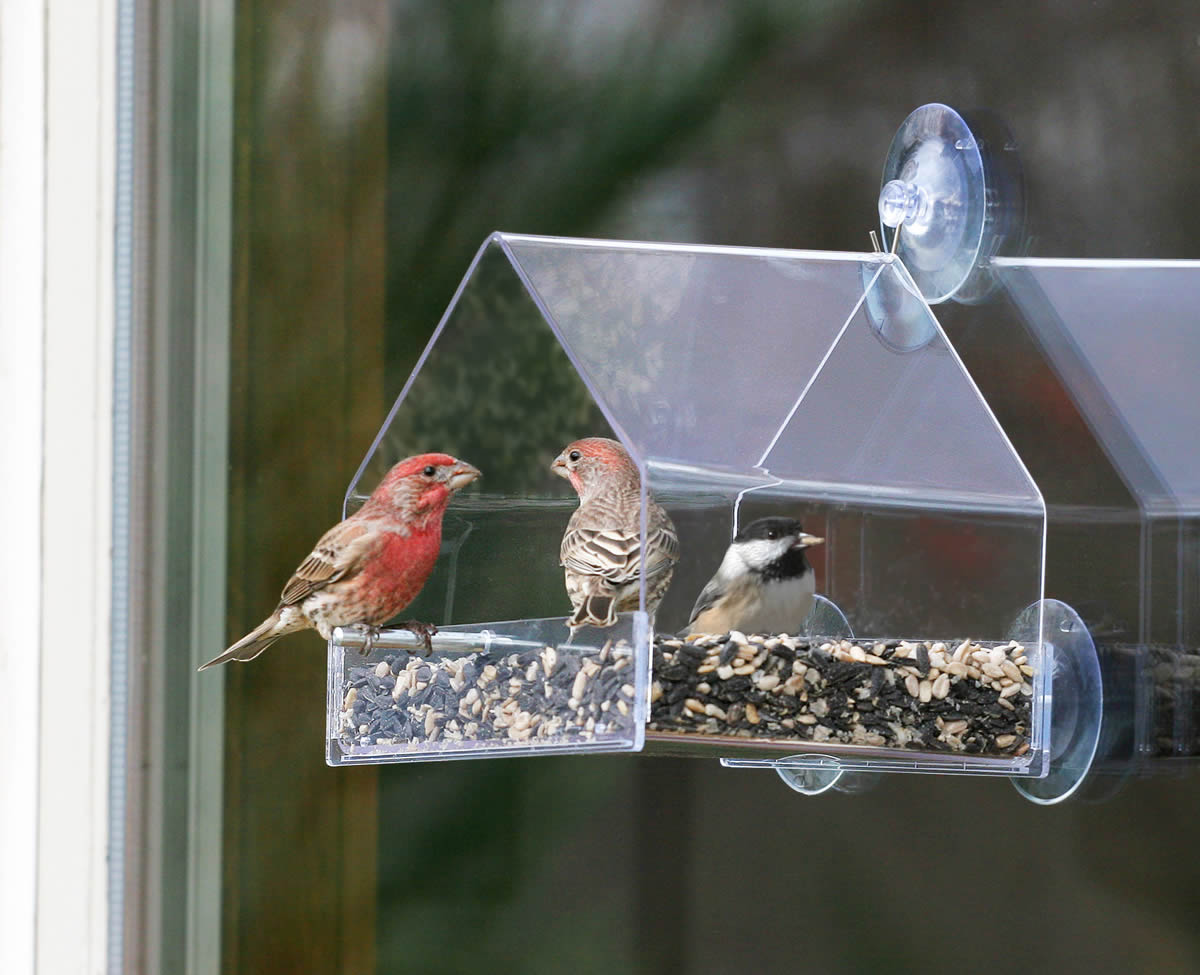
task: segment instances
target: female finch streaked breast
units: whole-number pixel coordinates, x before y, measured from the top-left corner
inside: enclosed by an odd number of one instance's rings
[[[611,626],[616,620],[617,613],[638,608],[641,575],[645,573],[646,611],[652,616],[667,589],[679,554],[676,529],[665,511],[651,498],[647,497],[647,534],[644,554],[641,543],[641,485],[639,472],[621,443],[605,438],[587,438],[570,443],[555,460],[550,469],[573,484],[581,503],[570,519],[560,547],[560,561],[563,567],[566,589],[575,611],[566,622],[573,635],[580,626]]]
[[[390,470],[361,509],[326,532],[285,585],[278,607],[264,622],[217,657],[200,666],[200,670],[232,660],[246,661],[256,657],[282,636],[307,628],[314,628],[328,641],[334,627],[356,623],[378,626],[395,616],[418,595],[433,569],[440,550],[443,515],[452,495],[481,476],[474,466],[442,453],[427,453],[404,459]],[[427,651],[431,649],[429,634],[436,631],[431,625],[410,621],[403,625],[423,636]]]

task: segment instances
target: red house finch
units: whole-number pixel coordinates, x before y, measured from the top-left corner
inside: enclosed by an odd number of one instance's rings
[[[560,547],[560,562],[564,568],[565,586],[575,611],[567,622],[572,634],[582,625],[609,626],[615,622],[617,613],[638,608],[641,575],[646,572],[646,611],[652,616],[668,587],[678,555],[678,537],[668,514],[651,498],[647,498],[647,539],[644,559],[640,540],[641,488],[639,472],[621,443],[605,438],[586,438],[569,444],[552,463],[551,470],[570,481],[580,498],[580,505],[570,519]]]
[[[306,628],[314,628],[328,641],[334,627],[362,622],[375,628],[403,610],[419,593],[434,567],[440,549],[443,514],[452,495],[481,475],[475,467],[442,453],[429,453],[408,458],[393,466],[361,509],[326,532],[285,585],[278,607],[264,622],[217,657],[200,666],[200,670],[232,660],[252,660],[282,636]],[[429,636],[436,628],[411,620],[403,625],[423,636],[427,651],[432,649]]]

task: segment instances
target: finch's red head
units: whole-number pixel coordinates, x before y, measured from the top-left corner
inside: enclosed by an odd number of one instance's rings
[[[640,478],[636,467],[624,447],[613,439],[595,437],[578,440],[570,444],[560,453],[550,467],[553,472],[569,481],[582,499],[610,487],[632,487],[635,492],[640,488]]]
[[[407,521],[422,522],[433,515],[440,518],[453,494],[480,477],[480,471],[472,465],[443,453],[428,453],[407,458],[394,465],[372,494],[362,512],[376,513],[383,509]]]

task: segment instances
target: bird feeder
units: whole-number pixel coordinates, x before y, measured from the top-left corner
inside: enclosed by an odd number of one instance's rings
[[[1035,262],[1003,264],[992,258],[1014,232],[1020,190],[1003,140],[986,143],[946,106],[925,106],[904,124],[889,155],[880,202],[886,250],[852,253],[582,240],[497,233],[485,241],[348,489],[346,513],[359,506],[390,465],[407,455],[437,448],[473,463],[484,477],[452,502],[445,519],[442,556],[423,592],[404,614],[439,625],[428,659],[416,633],[339,628],[329,646],[327,761],[334,765],[584,752],[650,751],[712,756],[734,766],[771,767],[800,791],[822,791],[848,772],[906,771],[1010,776],[1040,802],[1069,796],[1092,766],[1101,739],[1101,673],[1090,630],[1069,604],[1046,598],[1048,508],[1042,491],[930,307],[940,300],[981,302],[1000,284],[1043,341],[1054,343],[1088,316],[1068,281],[1061,296]],[[565,444],[590,435],[620,440],[640,472],[644,500],[652,495],[676,523],[681,553],[670,589],[652,620],[642,605],[609,628],[585,628],[569,639],[559,541],[578,499],[548,467]],[[798,519],[825,544],[809,550],[820,597],[790,633],[681,635],[693,603],[740,527],[769,514]],[[1146,510],[1142,536],[1176,538],[1181,624],[1195,638],[1196,522],[1184,529],[1182,495],[1197,467],[1172,483],[1166,522]],[[1170,339],[1196,362],[1195,332],[1179,326]],[[1128,461],[1172,446],[1147,434]],[[1146,427],[1185,408],[1180,392]],[[1106,377],[1077,388],[1107,389]]]
[[[444,555],[429,585],[407,614],[439,622],[434,663],[409,656],[403,637],[384,634],[363,663],[354,654],[364,639],[343,629],[331,647],[330,759],[337,762],[422,759],[587,750],[640,750],[647,737],[665,746],[766,759],[808,752],[835,755],[844,765],[1036,774],[1046,759],[1047,693],[1039,620],[1045,537],[1045,507],[1038,490],[898,258],[888,254],[837,254],[563,240],[496,234],[484,245],[359,473],[346,500],[352,510],[394,459],[433,443],[483,469],[480,490],[453,502],[446,520]],[[746,661],[784,685],[805,664],[809,700],[829,707],[848,667],[867,690],[881,678],[899,706],[940,703],[894,735],[882,734],[888,719],[868,720],[827,712],[809,725],[803,691],[785,696],[795,720],[768,733],[696,708],[701,663],[681,677],[683,690],[650,679],[655,631],[673,662],[710,657],[708,648],[672,639],[739,524],[766,514],[788,514],[827,540],[813,554],[822,601],[796,646],[755,644]],[[567,645],[567,603],[557,556],[559,539],[575,503],[547,467],[570,439],[608,434],[624,443],[649,490],[676,522],[683,555],[654,625],[639,611],[609,630],[585,630]],[[960,646],[1006,663],[1017,620],[1023,628],[1015,692],[1008,732],[962,738],[955,698],[938,685],[927,655],[949,664]],[[909,315],[903,347],[879,323],[894,302]],[[859,663],[839,638],[862,633],[858,647],[887,664]],[[489,665],[502,682],[474,712]],[[538,707],[568,690],[562,713],[545,717]],[[683,704],[651,722],[652,698]],[[553,686],[559,673],[571,673],[570,688]],[[558,716],[557,732],[537,733]]]

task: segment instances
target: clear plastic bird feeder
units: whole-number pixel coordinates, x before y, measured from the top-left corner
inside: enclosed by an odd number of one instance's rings
[[[364,633],[340,629],[330,646],[328,757],[332,764],[651,748],[731,758],[737,764],[836,763],[839,768],[1042,776],[1050,765],[1051,690],[1042,635],[1046,513],[1042,495],[897,256],[605,242],[496,234],[484,244],[348,492],[347,511],[357,507],[394,460],[417,451],[442,449],[477,465],[484,477],[448,509],[442,557],[427,587],[403,615],[439,624],[431,659],[422,659],[408,631],[384,631],[363,658]],[[610,630],[584,630],[568,645],[559,540],[577,500],[548,464],[568,441],[593,434],[620,439],[679,531],[682,558],[652,626],[644,611],[629,614]],[[745,634],[745,646],[675,637],[737,528],[768,513],[798,518],[826,543],[810,551],[822,600],[791,634]]]
[[[1023,227],[1024,189],[1012,141],[997,121],[932,104],[911,113],[889,150],[878,202],[885,248],[860,254],[592,241],[495,234],[482,247],[347,493],[346,511],[356,509],[391,464],[410,453],[444,449],[481,467],[484,479],[450,505],[435,575],[405,615],[440,625],[429,660],[408,630],[337,629],[329,648],[328,760],[334,764],[638,749],[716,756],[729,766],[773,768],[798,792],[865,787],[882,771],[1007,775],[1034,802],[1060,802],[1089,780],[1094,795],[1161,759],[1200,756],[1200,463],[1191,422],[1200,412],[1193,374],[1199,361],[1200,263],[1047,261],[1005,258]],[[548,466],[568,441],[597,434],[620,440],[679,531],[681,554],[672,585],[652,620],[645,607],[569,640],[558,543],[577,498]],[[786,633],[684,634],[692,604],[739,528],[766,514],[797,518],[825,544],[809,551],[820,596]],[[970,375],[929,305],[949,300],[970,307],[973,362],[984,356],[990,401]]]

